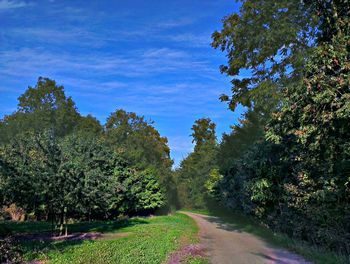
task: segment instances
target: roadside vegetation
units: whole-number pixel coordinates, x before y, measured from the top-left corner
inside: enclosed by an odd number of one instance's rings
[[[216,204],[215,208],[209,205],[207,207],[211,209],[181,209],[185,211],[208,216],[219,217],[224,222],[236,230],[238,230],[252,234],[262,239],[272,245],[280,248],[284,248],[296,253],[315,263],[324,264],[346,264],[350,262],[350,256],[339,254],[333,251],[326,250],[322,247],[318,247],[302,240],[294,239],[284,233],[275,232],[266,226],[260,223],[251,216],[245,215],[238,211],[233,211]]]
[[[214,33],[212,46],[225,53],[228,59],[226,64],[219,67],[222,73],[232,78],[232,94],[222,95],[220,99],[234,112],[238,106],[244,106],[246,110],[238,124],[233,124],[231,133],[223,134],[221,140],[217,140],[214,123],[207,117],[196,121],[192,128],[195,148],[181,163],[176,172],[179,202],[183,208],[208,209],[208,200],[213,199],[225,206],[227,211],[231,212],[233,223],[258,233],[319,263],[348,263],[350,254],[350,191],[349,187],[350,157],[350,104],[349,60],[350,52],[350,4],[347,0],[327,1],[264,1],[244,0],[239,11],[224,18],[222,28]],[[252,230],[241,215],[245,215],[272,231],[254,226]],[[223,216],[229,220],[230,213]]]

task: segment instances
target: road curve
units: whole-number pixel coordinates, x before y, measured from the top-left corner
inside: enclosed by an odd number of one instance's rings
[[[276,248],[266,243],[262,239],[233,227],[225,223],[219,218],[186,212],[182,212],[195,220],[199,227],[200,231],[199,232],[201,243],[209,257],[212,264],[270,264],[274,263],[283,264],[310,264],[312,263],[295,254],[283,249]]]

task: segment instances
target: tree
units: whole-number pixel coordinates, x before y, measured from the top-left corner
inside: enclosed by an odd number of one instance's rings
[[[166,200],[158,178],[156,173],[157,172],[151,169],[140,170],[119,168],[115,170],[114,174],[116,178],[117,186],[116,191],[118,199],[116,205],[116,207],[120,213],[127,214],[141,214],[153,212],[165,205]]]
[[[290,173],[284,182],[284,190],[288,205],[288,210],[294,212],[294,216],[289,220],[299,216],[299,223],[308,222],[308,226],[312,223],[313,231],[306,226],[302,226],[305,233],[308,228],[306,237],[310,240],[316,239],[320,243],[348,253],[349,240],[342,235],[350,230],[348,224],[350,195],[349,188],[350,154],[349,150],[350,130],[348,124],[350,120],[350,107],[349,103],[350,95],[349,86],[350,66],[349,62],[350,50],[349,21],[350,7],[348,1],[317,1],[317,6],[322,24],[321,40],[315,49],[306,66],[303,85],[291,87],[285,91],[283,104],[280,112],[274,114],[274,117],[269,126],[267,138],[284,149],[280,158],[291,164]]]
[[[217,172],[211,178],[210,186],[226,205],[252,215],[270,227],[296,238],[306,240],[314,244],[349,255],[349,239],[347,235],[350,229],[348,222],[349,217],[349,173],[350,169],[349,142],[350,132],[348,124],[350,118],[349,101],[350,97],[349,66],[350,47],[349,26],[350,5],[347,0],[321,1],[305,1],[303,5],[308,6],[311,13],[318,14],[317,36],[314,47],[305,59],[301,82],[289,82],[283,87],[277,110],[270,115],[265,115],[257,109],[258,105],[246,113],[246,120],[229,135],[224,135],[219,152],[219,161],[227,159],[220,163],[222,178]],[[249,123],[257,117],[256,126]],[[266,1],[260,3],[265,5]],[[265,36],[260,36],[263,40]]]
[[[113,176],[114,170],[124,165],[121,159],[117,157],[105,143],[103,140],[94,138],[93,136],[86,136],[86,133],[78,134],[69,135],[60,142],[60,147],[62,152],[61,163],[61,171],[58,173],[67,179],[68,186],[62,186],[62,193],[64,189],[67,194],[66,198],[67,213],[76,214],[80,216],[84,216],[89,220],[93,217],[107,218],[109,211],[114,198],[116,182]]]
[[[18,206],[23,208],[27,211],[35,210],[39,205],[42,200],[40,187],[42,182],[40,170],[41,157],[33,149],[35,144],[33,135],[29,133],[13,140],[8,144],[0,147],[0,175],[2,202],[3,205],[9,205],[14,203]]]
[[[103,132],[103,128],[97,119],[90,115],[85,117],[80,115],[72,98],[65,95],[63,86],[58,86],[55,81],[47,78],[40,77],[35,87],[29,87],[18,99],[18,110],[12,114],[4,117],[0,122],[0,143],[7,143],[17,135],[29,132],[40,133],[46,130],[52,130],[55,137],[60,138],[77,131],[83,131],[87,134],[94,134],[98,136]]]
[[[153,122],[147,122],[143,116],[139,116],[132,112],[127,112],[120,109],[111,114],[107,120],[105,127],[106,133],[105,132],[106,141],[111,145],[115,152],[129,162],[131,166],[139,170],[151,169],[155,175],[159,178],[161,186],[165,190],[167,197],[167,206],[173,206],[177,203],[176,198],[176,194],[174,189],[171,168],[173,162],[170,158],[170,149],[168,145],[168,141],[166,137],[162,137],[153,125]]]
[[[103,127],[97,119],[90,114],[86,116],[82,116],[76,125],[75,131],[79,131],[80,133],[89,134],[97,136],[101,136],[103,132]]]
[[[35,131],[41,131],[44,129],[51,129],[58,137],[66,135],[72,132],[80,116],[71,97],[65,97],[63,86],[58,86],[55,81],[45,78],[40,77],[35,87],[29,87],[24,94],[19,97],[18,109],[18,113],[25,114],[24,120],[29,123],[25,126],[29,125]]]
[[[243,0],[239,13],[230,15],[223,19],[223,28],[219,31],[214,32],[212,46],[226,53],[228,58],[228,63],[220,67],[221,72],[232,77],[232,96],[225,95],[221,96],[221,101],[229,101],[229,106],[233,111],[238,104],[249,107],[257,105],[268,110],[275,107],[281,97],[280,93],[288,83],[296,83],[300,82],[305,59],[310,47],[315,43],[317,21],[311,1],[276,1]],[[239,75],[243,73],[248,76],[243,78]]]
[[[198,149],[203,145],[207,143],[213,143],[216,141],[216,137],[215,132],[216,124],[211,121],[210,118],[203,118],[195,121],[194,126],[193,124],[192,129],[193,133],[191,135],[193,138],[192,143],[195,143],[195,149]]]
[[[208,118],[203,118],[195,121],[194,125],[192,126],[193,134],[192,132],[193,140],[196,144],[192,153],[191,153],[181,162],[180,167],[176,172],[176,180],[178,188],[178,192],[180,203],[183,207],[192,208],[205,208],[207,195],[206,183],[210,177],[211,171],[217,167],[217,145],[215,131],[216,125]]]
[[[78,112],[72,99],[65,96],[64,88],[48,78],[40,78],[35,87],[29,87],[19,99],[18,110],[0,121],[0,201],[5,205],[14,204],[14,208],[23,208],[27,214],[31,214],[38,219],[53,220],[59,222],[61,235],[68,216],[77,219],[100,219],[113,218],[122,213],[127,215],[152,212],[166,204],[165,190],[171,190],[171,165],[170,152],[166,138],[160,136],[159,132],[148,122],[135,114],[119,110],[112,114],[108,120],[105,129],[93,115],[81,116]],[[120,185],[125,191],[119,190]]]
[[[168,143],[167,138],[161,137],[158,131],[152,126],[152,122],[146,122],[143,116],[137,116],[134,112],[129,112],[119,109],[110,115],[105,126],[106,128],[106,140],[112,145],[114,149],[132,163],[141,168],[145,168],[150,165],[154,165],[155,167],[164,166],[168,168],[172,165],[172,161],[170,159],[170,150],[167,144]]]
[[[243,118],[239,120],[239,124],[232,126],[232,130],[230,134],[223,133],[222,139],[219,145],[218,160],[218,165],[220,168],[220,172],[225,174],[230,170],[232,165],[237,159],[241,158],[250,147],[260,140],[264,139],[264,130],[266,122],[266,115],[263,115],[257,108],[252,110],[248,110],[244,115],[243,113]]]

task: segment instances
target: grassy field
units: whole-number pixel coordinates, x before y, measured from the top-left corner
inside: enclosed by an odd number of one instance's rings
[[[255,235],[261,238],[265,241],[269,243],[278,247],[289,249],[290,251],[294,252],[303,256],[307,259],[319,264],[346,264],[350,263],[350,256],[342,256],[335,253],[323,250],[323,249],[312,246],[304,242],[298,240],[292,239],[286,235],[280,233],[276,233],[269,229],[259,224],[255,221],[248,217],[238,213],[230,212],[222,208],[218,208],[217,210],[197,209],[198,210],[188,209],[184,209],[181,211],[185,211],[211,216],[217,216],[227,223],[231,225],[235,228]]]
[[[133,218],[129,220],[105,222],[82,223],[69,225],[69,232],[100,232],[104,234],[104,238],[95,240],[56,241],[22,241],[21,246],[24,252],[24,256],[26,260],[42,260],[46,263],[92,263],[96,264],[101,263],[158,263],[166,263],[172,253],[187,244],[198,243],[198,228],[192,219],[185,215],[178,213],[173,215],[152,217],[148,218]],[[49,231],[51,227],[49,223],[35,222],[37,223],[18,223],[4,222],[0,224],[0,232],[15,233],[24,233],[29,232],[33,233]],[[189,257],[184,260],[184,263],[193,264],[198,264],[207,263],[207,259],[200,257]]]

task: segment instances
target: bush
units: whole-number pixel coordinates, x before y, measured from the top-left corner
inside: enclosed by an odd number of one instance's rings
[[[22,255],[22,251],[21,250],[17,244],[16,241],[11,238],[6,238],[4,239],[0,239],[0,263],[13,263],[11,264],[19,263],[23,263]]]

